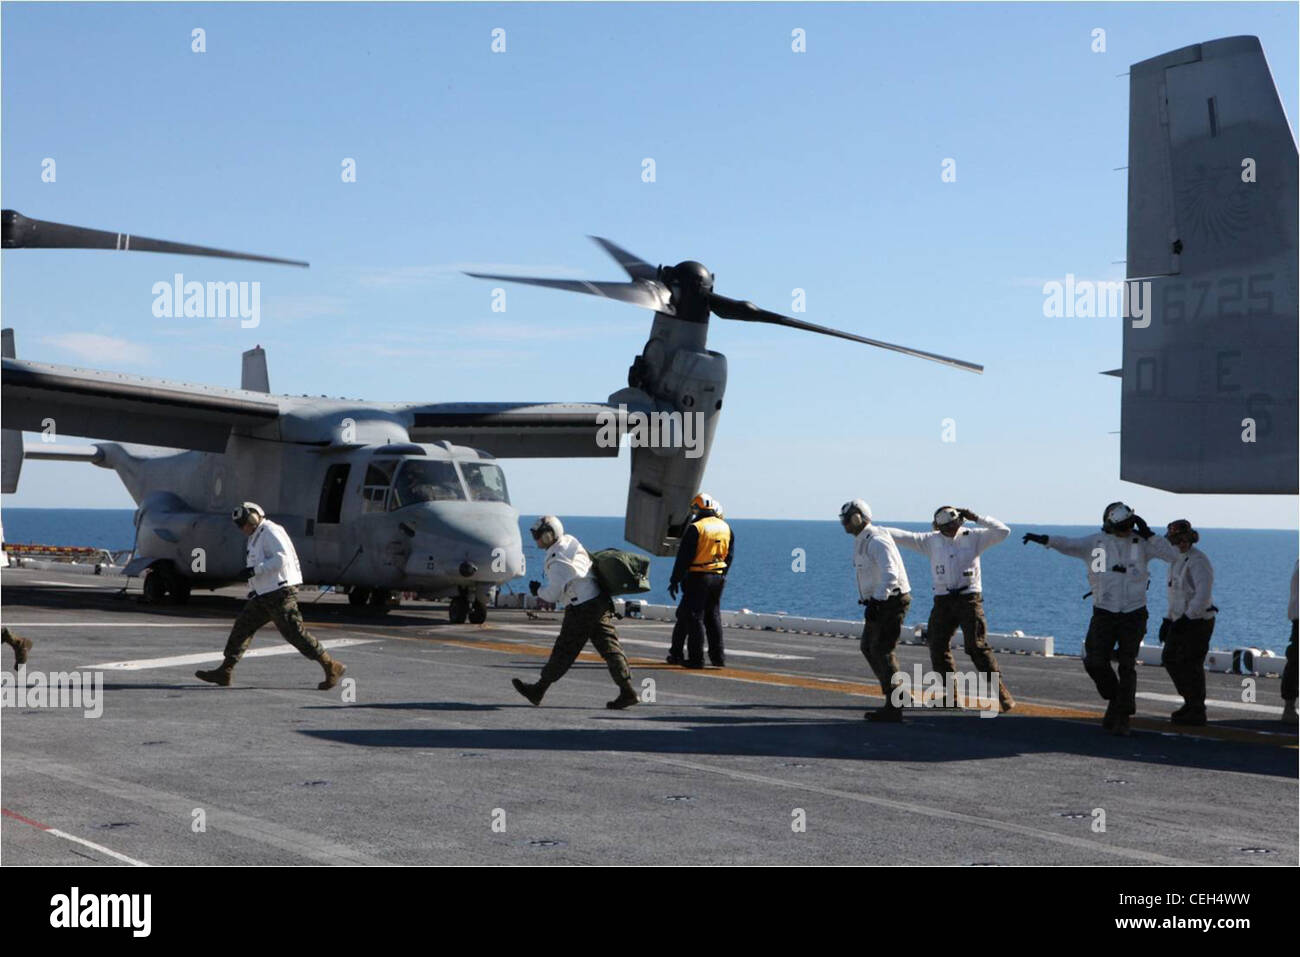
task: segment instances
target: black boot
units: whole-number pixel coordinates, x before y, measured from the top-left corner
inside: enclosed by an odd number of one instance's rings
[[[541,702],[549,683],[540,680],[534,684],[529,684],[517,678],[512,680],[512,686],[534,706],[539,706]]]
[[[1105,714],[1102,721],[1102,726],[1105,731],[1113,732],[1122,713],[1122,710],[1117,699],[1111,699],[1108,704]]]
[[[617,698],[606,703],[607,708],[613,710],[621,710],[639,703],[639,699],[632,685],[630,683],[620,685],[620,693]]]
[[[868,721],[872,722],[895,723],[903,723],[903,709],[887,705],[877,709],[865,712],[863,717]]]

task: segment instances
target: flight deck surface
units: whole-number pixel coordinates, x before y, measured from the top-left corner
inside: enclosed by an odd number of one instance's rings
[[[559,628],[559,614],[493,609],[484,626],[448,624],[445,607],[417,602],[383,616],[357,613],[338,595],[300,594],[309,628],[344,662],[354,683],[319,692],[320,669],[264,627],[228,689],[202,684],[192,672],[217,660],[243,595],[238,589],[196,594],[186,607],[151,607],[118,595],[124,580],[11,567],[3,575],[3,621],[34,642],[28,672],[103,672],[102,715],[91,718],[80,708],[5,707],[0,732],[3,864],[1127,864],[1297,864],[1296,733],[1281,726],[1277,679],[1257,678],[1258,700],[1242,702],[1242,675],[1208,674],[1209,727],[1177,729],[1166,719],[1178,702],[1164,670],[1141,665],[1133,737],[1113,737],[1100,729],[1101,704],[1077,657],[998,656],[1017,710],[991,719],[973,713],[914,709],[904,725],[868,724],[862,714],[882,701],[855,640],[727,628],[727,668],[690,671],[664,664],[671,624],[625,619],[617,623],[638,689],[651,678],[655,700],[618,713],[603,708],[617,690],[591,648],[535,709],[511,689],[510,678],[534,680]],[[922,646],[899,647],[904,669],[929,661]],[[12,649],[5,648],[2,666],[13,674]]]

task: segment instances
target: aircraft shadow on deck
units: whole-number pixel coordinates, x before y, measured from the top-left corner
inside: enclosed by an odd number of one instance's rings
[[[194,593],[185,605],[162,605],[141,603],[139,592],[125,592],[106,583],[103,590],[76,587],[38,586],[6,580],[4,606],[11,607],[26,606],[64,610],[82,609],[134,611],[154,615],[161,621],[169,619],[226,617],[232,623],[247,599],[237,596]],[[360,609],[336,602],[325,604],[312,602],[316,595],[299,593],[299,605],[306,622],[335,622],[363,626],[396,626],[413,625],[426,628],[443,626],[456,627],[446,619],[446,606],[432,605],[420,606],[418,616],[399,608],[383,613]]]
[[[301,729],[298,733],[321,740],[373,748],[578,752],[613,751],[675,755],[772,757],[912,763],[922,764],[1012,758],[1035,754],[1071,753],[1112,761],[1144,763],[1295,778],[1297,769],[1294,750],[1135,730],[1131,739],[1106,736],[1099,727],[1067,720],[1031,717],[984,720],[974,715],[931,715],[913,716],[905,726],[867,725],[861,718],[838,721],[811,721],[785,717],[748,719],[723,715],[654,716],[650,719],[680,722],[687,726],[670,730],[618,727],[623,718],[603,715],[595,719],[606,726],[580,729]]]

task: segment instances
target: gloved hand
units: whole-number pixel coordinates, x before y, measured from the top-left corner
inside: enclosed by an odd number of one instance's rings
[[[1027,544],[1032,541],[1041,545],[1047,545],[1050,536],[1030,532],[1024,535],[1022,539],[1022,544]]]
[[[534,596],[538,596],[541,584],[538,580],[530,580],[528,584],[530,593]]]
[[[240,574],[239,579],[241,581],[249,581],[255,575],[255,569],[252,567],[245,567]]]
[[[680,587],[679,583],[673,582],[668,586],[668,595],[675,601],[678,597]]]
[[[1145,540],[1151,538],[1155,534],[1150,528],[1144,519],[1140,516],[1135,514],[1133,517],[1134,524],[1134,528],[1138,535]]]
[[[967,508],[959,508],[959,514],[963,519],[971,521],[979,521],[979,516],[971,510]]]

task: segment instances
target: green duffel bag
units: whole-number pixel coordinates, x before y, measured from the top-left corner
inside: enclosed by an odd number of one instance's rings
[[[652,589],[649,579],[650,559],[641,555],[619,549],[610,548],[591,553],[592,572],[602,590],[610,596],[645,593]]]

